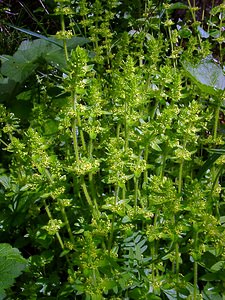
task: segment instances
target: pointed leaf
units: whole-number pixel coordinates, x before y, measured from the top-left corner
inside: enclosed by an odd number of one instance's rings
[[[2,184],[3,185],[5,189],[9,189],[10,187],[10,177],[6,176],[7,175],[3,175],[1,176],[0,177],[0,184]]]
[[[201,179],[207,170],[211,168],[216,160],[222,155],[220,154],[214,153],[216,154],[211,155],[206,161],[201,168],[198,173],[197,176],[198,179]]]
[[[221,148],[217,148],[219,149],[212,149],[208,150],[209,152],[218,154],[219,155],[224,155],[225,153],[225,149]]]
[[[36,37],[40,39],[43,39],[60,47],[62,48],[64,47],[55,41],[55,40],[40,34],[34,32],[27,29],[21,28],[11,25],[8,25],[11,27],[17,30],[32,36]]]

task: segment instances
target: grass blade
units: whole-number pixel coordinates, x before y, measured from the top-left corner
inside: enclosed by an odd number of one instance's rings
[[[60,47],[61,48],[63,48],[63,46],[56,42],[54,42],[56,41],[52,39],[43,35],[37,33],[29,30],[27,29],[22,28],[11,25],[8,25],[11,27],[26,34],[42,39],[43,39]]]

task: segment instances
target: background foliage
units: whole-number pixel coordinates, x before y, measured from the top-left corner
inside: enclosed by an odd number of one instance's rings
[[[0,188],[1,221],[0,250],[9,262],[5,267],[17,283],[8,282],[0,288],[1,299],[179,299],[224,299],[224,246],[225,242],[224,179],[224,46],[225,3],[216,2],[197,8],[198,2],[152,1],[64,1],[17,2],[24,8],[18,15],[10,2],[0,5],[3,16],[2,27],[0,94],[1,151]],[[10,267],[11,253],[18,267],[18,273]],[[33,22],[27,23],[25,16]]]

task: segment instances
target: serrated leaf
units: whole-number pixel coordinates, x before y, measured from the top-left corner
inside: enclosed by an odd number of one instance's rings
[[[5,291],[4,290],[12,286],[14,283],[15,278],[19,276],[26,267],[27,265],[27,261],[21,255],[18,249],[14,248],[10,245],[5,243],[1,243],[3,244],[0,244],[0,272],[1,276],[0,289],[0,299],[3,299],[5,295]]]

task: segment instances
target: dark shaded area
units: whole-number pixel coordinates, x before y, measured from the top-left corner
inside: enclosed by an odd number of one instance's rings
[[[12,55],[18,47],[23,39],[27,39],[29,37],[27,35],[9,26],[10,25],[28,29],[35,32],[43,34],[53,34],[57,31],[59,26],[58,21],[53,14],[55,5],[54,0],[40,1],[31,1],[27,0],[23,1],[8,0],[8,1],[1,0],[0,3],[0,54],[6,54]]]
[[[209,0],[190,0],[190,3],[192,7],[198,7],[198,10],[195,12],[196,20],[201,22],[205,22],[210,16],[210,12],[212,8],[219,5],[223,3],[223,1],[221,0],[207,1]],[[175,21],[179,21],[177,20],[180,19],[187,21],[189,20],[193,21],[192,18],[190,11],[188,11],[183,9],[179,9],[174,12],[173,17]],[[189,6],[188,0],[177,0],[175,1],[171,1],[171,3],[182,3],[188,6]]]
[[[23,39],[29,38],[27,35],[16,30],[9,26],[10,25],[28,29],[32,31],[46,35],[56,34],[60,27],[58,16],[54,16],[54,10],[57,4],[52,0],[38,0],[34,1],[24,0],[0,0],[0,54],[7,54],[12,55],[18,47]],[[146,1],[138,1],[124,0],[126,1],[121,1],[118,8],[118,17],[115,21],[115,24],[112,24],[115,30],[119,31],[127,26],[128,19],[126,20],[123,15],[120,15],[120,12],[126,12],[130,15],[132,19],[136,20],[140,18],[145,10]],[[209,18],[210,11],[212,7],[220,4],[224,1],[220,0],[209,1],[207,0],[189,0],[192,6],[196,5],[199,9],[196,13],[196,17],[198,21],[204,21]],[[190,10],[179,9],[174,11],[173,17],[176,22],[179,19],[191,20]],[[162,8],[162,6],[166,1],[159,0],[154,0],[153,8],[155,4],[155,11],[150,11],[149,16]],[[182,3],[188,5],[188,0],[177,0],[175,1],[167,1],[170,4],[177,3]],[[76,7],[76,3],[71,6]],[[91,3],[94,1],[88,1]]]

